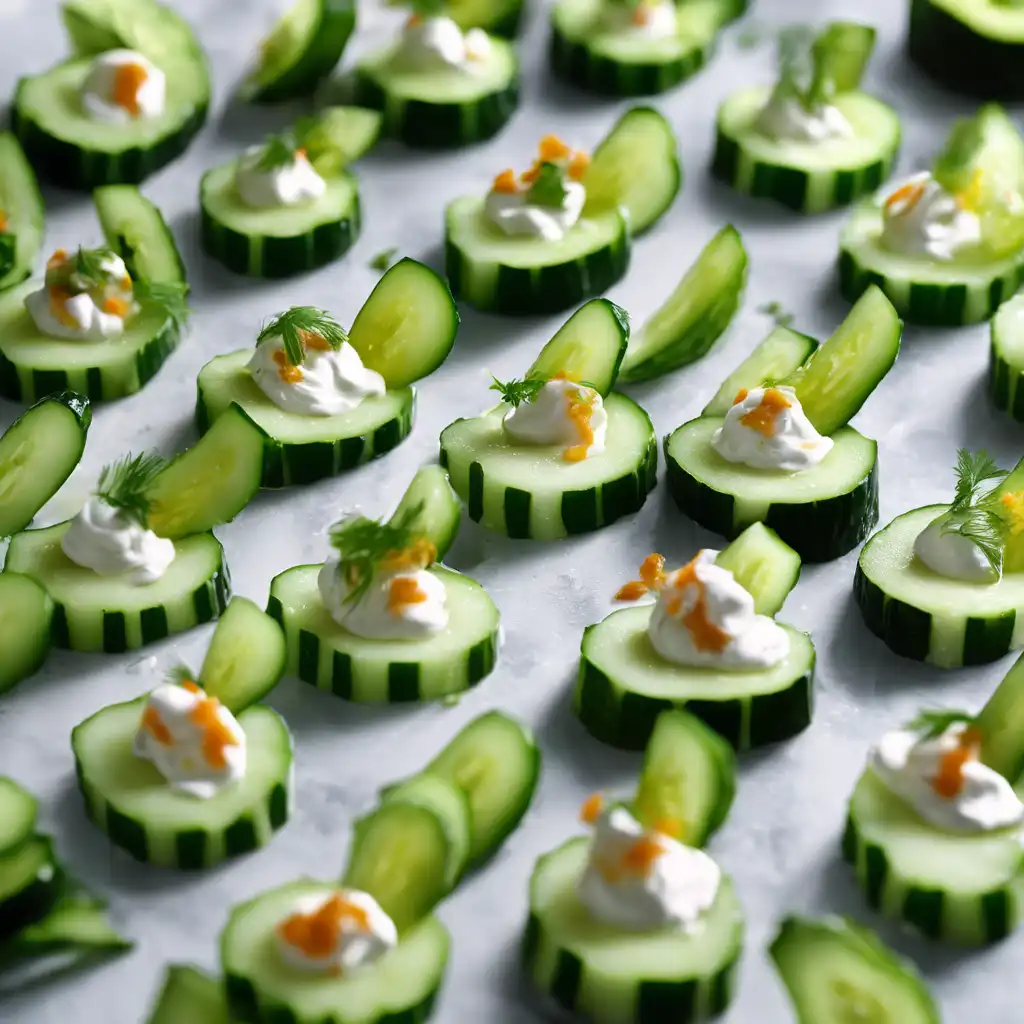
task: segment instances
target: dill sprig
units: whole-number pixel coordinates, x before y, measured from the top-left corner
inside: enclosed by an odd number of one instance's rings
[[[539,393],[548,382],[545,378],[537,378],[513,379],[506,382],[502,382],[492,375],[492,382],[489,389],[500,393],[504,403],[516,408],[525,403],[533,402]]]
[[[116,254],[107,248],[86,249],[80,246],[71,261],[71,272],[75,279],[74,284],[84,290],[101,287],[109,281],[111,274],[104,264],[117,258]]]
[[[190,683],[198,685],[197,677],[189,667],[182,663],[178,663],[170,668],[167,673],[166,680],[168,684],[181,686]]]
[[[972,453],[965,449],[959,449],[956,470],[957,484],[953,503],[943,519],[942,533],[957,534],[976,545],[996,573],[1001,573],[1003,553],[1009,526],[1001,511],[997,490],[983,490],[983,483],[1002,479],[1008,474],[999,468],[986,451]]]
[[[151,504],[148,492],[154,480],[168,463],[159,453],[143,453],[137,456],[127,455],[117,462],[107,465],[101,472],[95,494],[107,504],[116,509],[143,527],[147,527]]]
[[[536,177],[526,194],[526,202],[535,205],[558,208],[562,206],[568,191],[565,182],[565,173],[562,168],[555,164],[548,162],[541,164]]]
[[[163,308],[174,322],[179,331],[186,326],[191,312],[187,299],[189,289],[187,284],[180,282],[153,282],[141,278],[134,283],[133,288],[135,299],[151,302]]]
[[[348,334],[328,311],[312,306],[297,306],[271,319],[262,329],[257,338],[257,344],[271,337],[280,336],[287,360],[293,366],[303,365],[305,357],[304,333],[316,335],[329,345],[332,350],[338,351],[348,339]]]
[[[962,710],[950,709],[936,709],[932,710],[922,710],[906,727],[908,731],[920,734],[921,738],[925,740],[936,738],[946,732],[950,727],[962,723],[969,726],[976,722],[976,717]]]
[[[398,251],[397,247],[390,247],[379,252],[371,259],[370,264],[371,269],[377,270],[383,272],[389,269],[394,261]]]

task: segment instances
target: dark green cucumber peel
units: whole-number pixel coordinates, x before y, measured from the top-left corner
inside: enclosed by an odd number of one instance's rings
[[[0,894],[0,942],[15,936],[21,929],[40,920],[56,905],[65,888],[66,876],[55,856],[52,840],[47,836],[35,835],[19,847],[0,859],[0,878],[18,888]]]

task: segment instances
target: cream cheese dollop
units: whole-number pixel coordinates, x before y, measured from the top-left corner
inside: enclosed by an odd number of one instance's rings
[[[639,0],[635,4],[625,3],[620,0],[605,0],[603,20],[605,29],[622,38],[649,41],[654,41],[671,38],[678,33],[678,13],[674,0]]]
[[[115,49],[99,54],[92,62],[82,85],[81,102],[86,113],[93,120],[117,124],[122,124],[138,120],[150,120],[163,115],[166,102],[166,77],[163,71],[140,53],[125,49]]]
[[[566,461],[578,461],[605,452],[608,423],[608,416],[601,395],[593,388],[564,379],[555,379],[545,382],[532,400],[523,402],[506,413],[503,419],[503,427],[508,436],[518,443],[534,445],[559,445],[565,448],[563,455]]]
[[[855,133],[852,125],[839,108],[831,104],[818,104],[808,108],[798,96],[774,90],[755,120],[753,127],[754,131],[777,141],[804,143],[819,143],[837,139],[851,139]]]
[[[260,165],[265,149],[262,145],[248,148],[239,161],[235,173],[235,188],[244,205],[257,209],[269,209],[296,206],[315,201],[325,194],[327,186],[325,180],[314,168],[302,150],[296,150],[292,160],[279,166],[263,169]]]
[[[982,551],[974,542],[958,533],[946,531],[944,527],[947,517],[943,514],[927,526],[915,539],[914,550],[916,557],[935,573],[946,578],[985,584],[997,582],[1000,574],[994,569]]]
[[[953,261],[963,250],[977,246],[982,240],[981,219],[935,180],[927,171],[911,178],[888,196],[882,205],[883,223],[880,244],[886,250],[903,255],[924,257],[938,261]]]
[[[395,62],[408,70],[425,72],[455,69],[473,73],[483,66],[493,49],[489,36],[482,29],[472,28],[464,32],[452,18],[441,15],[423,18],[415,15],[408,19],[400,38],[400,43],[395,55]]]

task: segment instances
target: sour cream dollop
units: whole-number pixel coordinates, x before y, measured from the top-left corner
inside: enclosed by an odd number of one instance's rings
[[[492,190],[485,199],[485,216],[505,234],[538,238],[551,242],[560,242],[579,221],[586,201],[586,190],[581,182],[568,180],[564,183],[565,193],[559,206],[538,205],[530,202],[528,191],[504,192]]]
[[[255,146],[248,149],[239,161],[235,174],[235,188],[243,203],[251,208],[266,209],[296,206],[320,199],[326,192],[326,183],[301,150],[296,151],[291,162],[265,170],[259,166],[265,150],[264,146]]]
[[[774,140],[807,143],[817,143],[838,139],[849,139],[855,134],[853,127],[839,108],[831,104],[820,104],[808,109],[799,97],[782,94],[775,89],[759,114],[753,126],[755,131]]]
[[[565,446],[563,457],[572,463],[604,452],[607,437],[608,417],[601,395],[594,389],[565,379],[553,379],[546,382],[532,401],[525,402],[506,413],[503,419],[504,430],[513,440],[524,444]]]
[[[472,28],[465,32],[448,16],[439,16],[423,18],[414,15],[406,23],[395,58],[405,69],[425,72],[450,69],[455,69],[473,72],[480,68],[494,49],[486,32],[478,28]]]
[[[606,3],[604,20],[607,30],[621,37],[650,41],[669,38],[677,34],[678,27],[678,16],[675,3],[670,0],[640,0],[635,5],[613,0]]]
[[[157,118],[163,114],[166,101],[166,77],[164,72],[140,53],[123,48],[102,53],[93,60],[82,86],[81,99],[84,109],[93,120],[119,124],[133,121]]]
[[[997,581],[999,576],[981,550],[974,542],[959,534],[943,530],[945,515],[938,517],[917,536],[914,546],[915,555],[932,571],[947,578],[977,583],[992,583]]]
[[[892,252],[912,256],[921,256],[940,261],[952,261],[962,250],[978,245],[982,240],[981,221],[976,214],[962,205],[957,196],[949,192],[925,171],[913,177],[889,195],[883,205],[883,228],[880,241],[882,247]]]

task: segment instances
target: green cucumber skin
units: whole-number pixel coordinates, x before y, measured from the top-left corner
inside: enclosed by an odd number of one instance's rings
[[[1024,370],[1012,365],[1000,356],[994,342],[990,349],[989,380],[989,393],[995,408],[1006,413],[1016,421],[1024,423]]]
[[[0,903],[0,942],[16,935],[21,929],[42,919],[55,907],[66,888],[67,880],[64,870],[54,855],[52,840],[45,836],[37,836],[26,843],[44,843],[49,851],[49,866],[52,872],[48,878],[35,877],[27,886]]]

